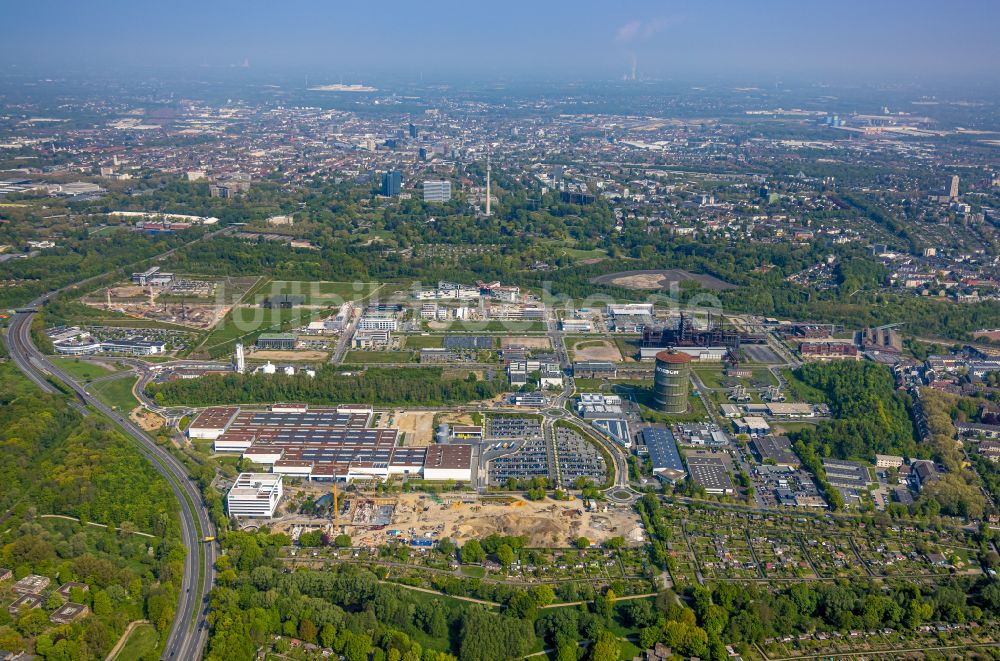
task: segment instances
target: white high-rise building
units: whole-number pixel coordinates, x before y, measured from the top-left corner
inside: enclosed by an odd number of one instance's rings
[[[440,181],[423,181],[423,198],[425,202],[448,202],[451,198],[451,181],[442,180]]]
[[[241,343],[237,343],[235,347],[235,371],[240,374],[244,374],[246,367],[244,347]]]
[[[273,473],[241,473],[237,478],[227,496],[227,508],[230,516],[241,518],[268,518],[272,517],[278,505],[283,493],[282,482],[282,475]]]

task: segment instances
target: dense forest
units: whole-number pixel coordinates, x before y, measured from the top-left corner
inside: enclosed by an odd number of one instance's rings
[[[0,608],[0,650],[28,649],[46,660],[102,659],[130,620],[149,619],[161,634],[171,625],[186,551],[180,544],[176,503],[168,485],[111,424],[94,416],[83,417],[60,396],[42,394],[9,363],[0,363],[0,499],[5,521],[0,537],[0,566],[10,568],[17,579],[36,572],[53,580],[42,608],[11,614]],[[90,607],[91,615],[71,625],[54,626],[48,617],[64,600],[51,590],[67,581],[83,581],[90,589],[72,591],[72,600]],[[9,584],[0,588],[8,597]]]
[[[25,380],[11,363],[2,363],[0,369],[0,446],[4,460],[0,464],[0,509],[30,507],[41,513],[65,514],[115,526],[129,523],[139,531],[163,533],[174,525],[177,506],[169,487],[148,462],[136,460],[138,453],[129,441],[108,422],[93,416],[84,418],[61,397],[43,394],[34,389],[26,391]]]
[[[860,459],[873,463],[876,454],[897,454],[909,457],[927,457],[932,450],[917,445],[908,407],[908,396],[895,392],[893,376],[886,366],[867,362],[841,361],[829,363],[808,363],[795,370],[795,377],[807,386],[822,394],[830,407],[832,418],[790,434],[797,452],[803,463],[815,476],[822,495],[834,510],[843,509],[842,495],[828,483],[822,462],[823,458]]]
[[[327,365],[317,370],[316,377],[275,375],[235,374],[211,375],[195,380],[183,380],[149,385],[147,390],[157,403],[163,405],[207,406],[221,404],[243,404],[282,401],[293,401],[317,404],[347,403],[433,405],[489,399],[504,391],[507,381],[497,378],[490,381],[480,380],[473,375],[465,379],[444,379],[441,368],[406,368],[398,369],[370,368],[359,374],[345,373],[333,366]]]
[[[856,458],[874,462],[875,454],[897,454],[910,457],[927,456],[928,449],[918,449],[908,408],[908,396],[895,391],[893,375],[887,367],[869,362],[842,361],[829,363],[808,363],[795,370],[795,377],[824,394],[831,410],[832,419],[798,433],[797,438],[816,449],[820,456],[844,459]]]
[[[957,435],[953,420],[957,418],[967,400],[929,388],[923,388],[920,392],[920,403],[927,422],[929,437],[926,443],[932,450],[936,460],[946,468],[947,472],[923,490],[918,505],[933,512],[939,509],[942,513],[978,519],[982,518],[987,509],[994,511],[995,506],[987,501],[982,490],[983,475],[988,480],[994,479],[995,467],[982,466],[983,470],[975,472],[966,468],[968,455],[955,440]],[[977,452],[968,454],[978,456]]]
[[[894,454],[912,458],[933,459],[946,469],[936,480],[924,486],[918,499],[910,508],[909,514],[925,517],[944,514],[980,520],[986,511],[987,502],[981,490],[981,480],[975,472],[966,469],[966,461],[960,448],[954,441],[956,435],[951,416],[958,398],[924,388],[921,398],[930,433],[925,442],[917,442],[912,420],[913,404],[909,395],[895,391],[892,374],[887,367],[875,363],[844,361],[832,363],[809,363],[795,370],[796,378],[823,394],[831,409],[832,418],[791,434],[797,452],[808,469],[814,473],[825,498],[837,510],[843,505],[839,492],[828,484],[822,464],[822,458],[859,459],[874,464],[874,454]],[[902,505],[894,503],[889,506],[890,511],[906,513]]]

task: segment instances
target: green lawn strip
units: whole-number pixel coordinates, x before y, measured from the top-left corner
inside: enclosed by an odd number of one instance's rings
[[[405,363],[414,362],[418,355],[411,351],[367,351],[353,350],[348,351],[344,359],[344,364],[366,364],[389,363]]]
[[[287,332],[296,327],[308,324],[312,319],[330,313],[329,309],[268,309],[257,307],[234,307],[219,324],[205,339],[197,349],[207,353],[214,358],[230,353],[238,341],[246,345],[254,343],[259,335],[266,332]]]
[[[418,350],[425,348],[442,348],[444,345],[444,336],[440,335],[406,335],[404,346],[408,349]]]
[[[307,305],[327,305],[337,307],[344,302],[352,300],[362,300],[368,297],[378,288],[379,284],[371,282],[300,281],[286,281],[272,280],[265,287],[256,288],[252,298],[245,297],[246,302],[259,303],[269,297],[288,295],[305,297],[303,303]]]
[[[483,578],[486,573],[484,567],[473,565],[461,565],[461,573],[466,576],[473,578]]]
[[[148,623],[144,623],[136,626],[129,635],[124,645],[114,657],[115,661],[128,661],[136,659],[147,658],[156,651],[159,643],[159,637],[153,625]]]
[[[135,383],[137,378],[135,374],[130,373],[117,378],[92,384],[88,387],[89,391],[107,405],[123,413],[128,413],[140,404],[132,392],[132,387]]]
[[[50,360],[57,367],[68,374],[75,380],[82,382],[90,381],[114,373],[102,365],[88,361],[84,361],[74,358],[63,358],[57,357]]]

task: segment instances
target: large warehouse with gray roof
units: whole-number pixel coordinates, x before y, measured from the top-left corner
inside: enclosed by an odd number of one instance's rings
[[[244,458],[271,468],[274,473],[314,480],[386,479],[394,475],[422,475],[427,479],[448,479],[472,481],[472,446],[455,444],[446,449],[415,447],[400,447],[398,429],[370,427],[373,412],[370,407],[348,406],[315,409],[304,405],[277,404],[266,410],[245,410],[238,407],[215,407],[204,410],[190,425],[188,433],[191,438],[214,440],[215,452],[240,452]]]

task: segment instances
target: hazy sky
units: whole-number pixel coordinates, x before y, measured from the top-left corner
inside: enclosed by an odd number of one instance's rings
[[[788,76],[825,78],[908,79],[919,77],[1000,78],[1000,0],[714,0],[646,2],[607,0],[504,0],[343,2],[338,0],[43,0],[3,3],[0,68],[26,67],[55,72],[68,68],[117,69],[128,66],[222,67],[249,61],[253,69],[303,72],[353,82],[391,72],[437,80],[450,76],[604,78],[619,77],[635,65],[639,77],[690,79],[702,76]]]

